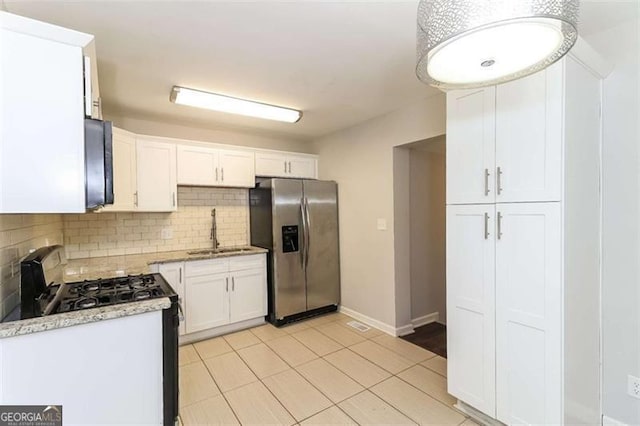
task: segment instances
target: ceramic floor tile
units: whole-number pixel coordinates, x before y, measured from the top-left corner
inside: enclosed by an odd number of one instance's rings
[[[342,410],[358,423],[364,425],[416,425],[413,421],[369,391],[365,391],[337,405],[342,409]]]
[[[214,358],[207,359],[205,362],[207,368],[210,372],[222,392],[225,392],[258,380],[258,379],[235,352],[231,352]]]
[[[333,314],[327,314],[315,317],[305,321],[313,327],[328,323],[333,322],[339,319],[340,318],[336,318],[336,315],[332,313]]]
[[[465,420],[465,417],[456,411],[396,377],[393,377],[371,388],[371,391],[396,408],[411,419],[420,424],[458,425]]]
[[[256,344],[261,343],[261,340],[249,330],[245,330],[231,334],[225,335],[224,338],[229,345],[235,350],[237,350]]]
[[[341,349],[343,348],[343,346],[313,328],[310,328],[291,335],[301,342],[319,356],[323,356]]]
[[[233,350],[224,339],[223,337],[218,337],[206,340],[198,342],[193,345],[196,350],[202,359],[212,358],[225,353],[232,352]]]
[[[297,340],[288,335],[265,343],[280,357],[291,366],[297,366],[318,358],[318,356]]]
[[[250,330],[251,332],[264,342],[275,339],[281,337],[286,336],[288,333],[270,324],[266,324],[259,327],[254,328]]]
[[[305,420],[300,423],[302,425],[358,425],[349,416],[336,406],[333,406]]]
[[[289,370],[269,377],[263,380],[263,382],[275,396],[295,418],[298,421],[305,419],[331,406],[332,402],[328,399],[314,387],[297,372],[293,370]]]
[[[457,400],[447,392],[447,379],[431,370],[420,365],[417,365],[396,375],[403,380],[447,405],[453,406]]]
[[[295,323],[283,326],[279,328],[283,331],[288,334],[292,334],[311,327],[311,326],[308,320],[303,320]]]
[[[193,345],[185,345],[179,347],[179,355],[178,353],[179,366],[181,366],[195,362],[197,362],[201,360]]]
[[[468,418],[459,426],[479,426],[481,425],[470,418]]]
[[[367,339],[357,334],[334,322],[325,324],[315,327],[317,330],[344,346],[350,346],[361,342]]]
[[[447,377],[447,361],[445,358],[438,356],[435,357],[421,363],[424,366],[428,368],[445,377]]]
[[[261,379],[286,370],[291,368],[267,346],[263,343],[260,344],[247,347],[237,351],[240,356],[254,373]]]
[[[220,391],[213,380],[202,361],[185,365],[179,368],[179,406],[183,407],[215,396],[220,395]]]
[[[373,338],[371,340],[397,353],[403,357],[416,363],[418,363],[432,358],[436,356],[436,354],[399,338],[384,334]]]
[[[317,359],[296,368],[298,372],[308,380],[330,399],[335,403],[339,402],[365,389],[352,379],[323,359]]]
[[[397,374],[401,371],[411,367],[414,363],[402,357],[396,353],[370,340],[351,346],[350,349],[370,361],[374,363],[393,374]]]
[[[180,409],[180,414],[183,425],[188,426],[192,425],[196,426],[207,425],[238,425],[239,423],[225,399],[222,395],[221,395],[196,403]]]
[[[252,424],[257,425],[291,425],[295,423],[294,419],[281,404],[261,382],[256,382],[225,393],[225,397],[234,411],[242,425]]]
[[[362,385],[366,388],[370,387],[390,377],[390,373],[348,349],[344,349],[331,354],[324,357],[327,361]]]

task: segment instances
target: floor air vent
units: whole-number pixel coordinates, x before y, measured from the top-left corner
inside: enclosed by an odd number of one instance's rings
[[[359,322],[355,321],[351,321],[346,324],[362,332],[366,332],[370,330],[370,327],[367,326]]]

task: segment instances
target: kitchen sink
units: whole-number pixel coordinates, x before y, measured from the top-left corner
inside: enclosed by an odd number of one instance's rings
[[[229,253],[240,253],[254,250],[252,248],[244,247],[240,247],[238,248],[228,248],[212,249],[208,249],[186,252],[190,255],[209,255]]]

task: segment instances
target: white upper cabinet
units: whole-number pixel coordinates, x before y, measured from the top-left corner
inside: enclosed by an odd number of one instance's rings
[[[218,164],[219,154],[218,150],[210,148],[196,146],[182,145],[177,145],[177,182],[181,185],[208,186],[214,186],[217,184],[219,175]]]
[[[317,179],[317,160],[314,156],[308,155],[300,155],[284,153],[278,153],[256,152],[255,157],[255,172],[256,176],[271,177],[279,177],[300,178]]]
[[[495,201],[495,181],[493,176],[495,167],[495,87],[449,92],[447,96],[447,138],[446,143],[447,204],[463,204],[490,203]]]
[[[495,375],[496,371],[495,352],[495,205],[490,204],[482,205],[447,205],[447,328],[453,332],[447,333],[448,363],[448,392],[490,416],[495,416]]]
[[[137,175],[138,197],[138,207],[140,211],[153,211],[168,212],[177,210],[176,151],[176,144],[157,141],[150,137],[141,137],[137,138]]]
[[[0,213],[82,213],[86,211],[85,190],[83,55],[83,47],[93,40],[93,36],[36,21],[0,11]]]
[[[495,158],[497,186],[496,202],[516,202],[561,201],[563,117],[563,63],[559,62],[543,72],[537,73],[522,79],[496,86],[495,150]]]
[[[496,206],[499,224],[496,239],[496,299],[497,419],[507,424],[563,424],[562,405],[562,334],[563,306],[561,208],[560,203],[515,203]]]
[[[217,184],[218,186],[239,187],[255,187],[255,161],[253,152],[237,150],[219,150],[219,160],[220,178]]]
[[[134,211],[137,207],[137,200],[138,196],[137,183],[136,138],[135,134],[113,127],[113,175],[114,201],[113,205],[103,207],[105,211]]]
[[[188,145],[177,145],[178,184],[183,185],[206,186],[249,187],[255,187],[254,154],[250,151],[220,149]]]

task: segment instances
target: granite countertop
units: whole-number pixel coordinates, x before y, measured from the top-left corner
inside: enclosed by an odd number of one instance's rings
[[[168,297],[161,298],[88,309],[9,322],[0,323],[0,338],[5,338],[72,326],[117,318],[165,309],[171,307],[171,302]]]
[[[203,250],[197,249],[130,255],[101,257],[69,260],[65,269],[65,282],[71,282],[111,277],[150,273],[149,265],[176,262],[202,260],[267,253],[267,249],[260,248],[252,247],[242,247],[243,251],[232,251],[221,253],[190,255],[189,252]],[[235,248],[223,248],[229,250]]]

